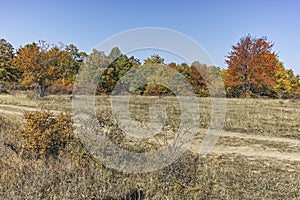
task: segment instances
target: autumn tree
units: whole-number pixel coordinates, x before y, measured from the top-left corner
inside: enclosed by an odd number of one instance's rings
[[[291,98],[298,98],[299,100],[300,96],[300,75],[298,74],[294,74],[293,70],[289,69],[287,69],[286,72],[287,72],[286,76],[289,81],[291,90],[290,91],[286,97]]]
[[[22,71],[22,75],[20,80],[21,84],[28,86],[34,84],[38,85],[39,92],[39,96],[42,97],[45,95],[46,80],[51,77],[55,69],[51,64],[47,58],[47,54],[48,46],[44,41],[40,41],[38,45],[37,43],[28,44],[18,50],[15,58],[14,59],[14,63],[18,70]]]
[[[62,44],[59,46],[54,46],[50,49],[48,50],[47,55],[48,62],[52,62],[51,65],[55,66],[55,73],[53,73],[53,81],[49,89],[51,92],[55,93],[59,92],[60,93],[68,93],[72,92],[73,86],[76,76],[78,73],[80,66],[82,65],[86,55],[84,52],[80,52],[78,48],[74,45],[73,44],[67,45]]]
[[[5,84],[3,83],[12,82],[18,81],[17,80],[20,74],[13,64],[14,50],[13,46],[8,42],[4,39],[0,39],[0,83]]]
[[[195,61],[197,62],[193,62],[191,67],[190,68],[190,75],[189,82],[193,88],[196,95],[205,97],[209,95],[209,94],[206,81],[204,80],[208,80],[208,69],[207,65],[203,64],[199,63],[201,62]]]
[[[272,88],[271,89],[271,93],[273,93],[275,97],[284,98],[288,97],[289,95],[292,91],[292,86],[291,81],[292,81],[288,74],[289,74],[289,71],[285,69],[283,63],[278,61],[277,66],[277,70],[276,70],[274,75],[275,79],[275,82]]]
[[[225,81],[226,89],[239,93],[235,96],[239,97],[243,96],[260,95],[266,95],[264,92],[268,90],[268,88],[274,85],[274,73],[277,68],[277,55],[272,51],[273,43],[268,42],[265,37],[257,38],[251,37],[250,35],[243,38],[241,38],[237,45],[233,46],[231,51],[228,56],[225,62],[228,66],[227,78]]]

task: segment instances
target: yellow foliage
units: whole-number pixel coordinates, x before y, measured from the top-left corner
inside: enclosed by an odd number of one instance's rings
[[[60,149],[63,149],[70,140],[72,136],[74,127],[72,117],[70,114],[63,114],[55,115],[51,112],[26,112],[25,117],[27,125],[27,129],[14,133],[14,134],[21,139],[18,145],[21,149],[25,150],[31,154],[36,156],[47,155],[56,155]]]

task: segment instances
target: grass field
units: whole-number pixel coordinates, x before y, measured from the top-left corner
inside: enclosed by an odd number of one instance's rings
[[[55,158],[33,159],[25,159],[1,144],[11,136],[11,132],[24,127],[23,111],[45,110],[72,112],[72,101],[69,96],[48,96],[43,99],[37,99],[31,98],[24,94],[0,95],[0,138],[1,142],[0,181],[0,193],[1,199],[124,199],[138,195],[144,199],[295,199],[300,200],[300,101],[257,99],[227,99],[226,115],[224,131],[212,152],[205,157],[199,157],[198,153],[201,142],[209,125],[211,114],[211,100],[207,98],[199,98],[200,120],[197,134],[193,141],[190,149],[186,152],[174,163],[162,169],[147,173],[126,173],[105,167],[100,161],[96,160],[78,144],[71,144]],[[129,105],[131,117],[141,123],[149,122],[149,107],[159,102],[166,111],[168,117],[162,132],[157,135],[158,140],[144,139],[137,139],[125,134],[125,139],[118,140],[119,134],[124,135],[118,128],[115,123],[111,123],[105,128],[110,130],[117,145],[136,151],[156,150],[155,148],[167,145],[168,139],[175,136],[171,134],[177,130],[180,122],[180,107],[175,97],[132,97]],[[95,108],[99,120],[112,120],[110,97],[96,97]],[[166,138],[166,143],[159,142]]]

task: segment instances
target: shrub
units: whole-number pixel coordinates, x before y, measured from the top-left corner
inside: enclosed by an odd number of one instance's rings
[[[0,94],[3,93],[7,94],[8,93],[7,89],[5,85],[0,83]]]
[[[146,87],[145,92],[144,90],[144,95],[149,96],[158,96],[169,95],[173,95],[172,91],[170,89],[159,84],[148,84]]]
[[[47,91],[51,94],[71,94],[73,90],[73,83],[69,81],[67,81],[64,79],[59,79],[55,81],[47,88]]]
[[[27,125],[26,129],[15,132],[14,131],[14,135],[19,139],[17,144],[17,148],[23,152],[28,154],[25,155],[35,156],[39,157],[43,155],[48,156],[53,156],[58,155],[59,151],[64,148],[73,136],[73,131],[74,129],[72,117],[70,114],[65,114],[61,113],[55,116],[52,112],[45,111],[41,112],[36,111],[34,112],[25,112],[25,118]]]
[[[300,99],[300,88],[297,89],[296,89],[290,94],[290,98],[293,100],[298,99]]]

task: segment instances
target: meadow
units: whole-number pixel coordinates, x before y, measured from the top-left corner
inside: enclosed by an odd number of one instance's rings
[[[69,95],[50,95],[40,99],[24,93],[18,93],[11,95],[0,95],[0,146],[1,150],[0,171],[0,193],[1,199],[294,199],[300,199],[300,125],[299,121],[300,107],[300,101],[263,99],[227,99],[226,114],[224,130],[212,152],[203,158],[198,155],[199,145],[203,140],[206,129],[210,126],[211,112],[211,98],[198,98],[200,119],[196,136],[193,140],[191,146],[177,161],[166,167],[147,173],[127,173],[106,167],[100,160],[94,158],[78,138],[72,139],[65,148],[60,150],[58,155],[36,159],[32,158],[25,158],[4,145],[5,141],[13,138],[12,133],[26,127],[23,115],[25,111],[50,111],[56,114],[60,112],[72,113],[72,101]],[[161,132],[153,138],[137,139],[123,132],[118,126],[111,112],[111,102],[109,96],[96,96],[95,111],[99,121],[108,133],[108,137],[117,145],[135,152],[142,152],[153,151],[168,144],[174,135],[180,123],[180,107],[175,97],[147,97],[135,96],[130,99],[129,106],[130,116],[137,121],[145,124],[150,121],[149,108],[155,104],[161,103],[167,115],[166,122]]]

